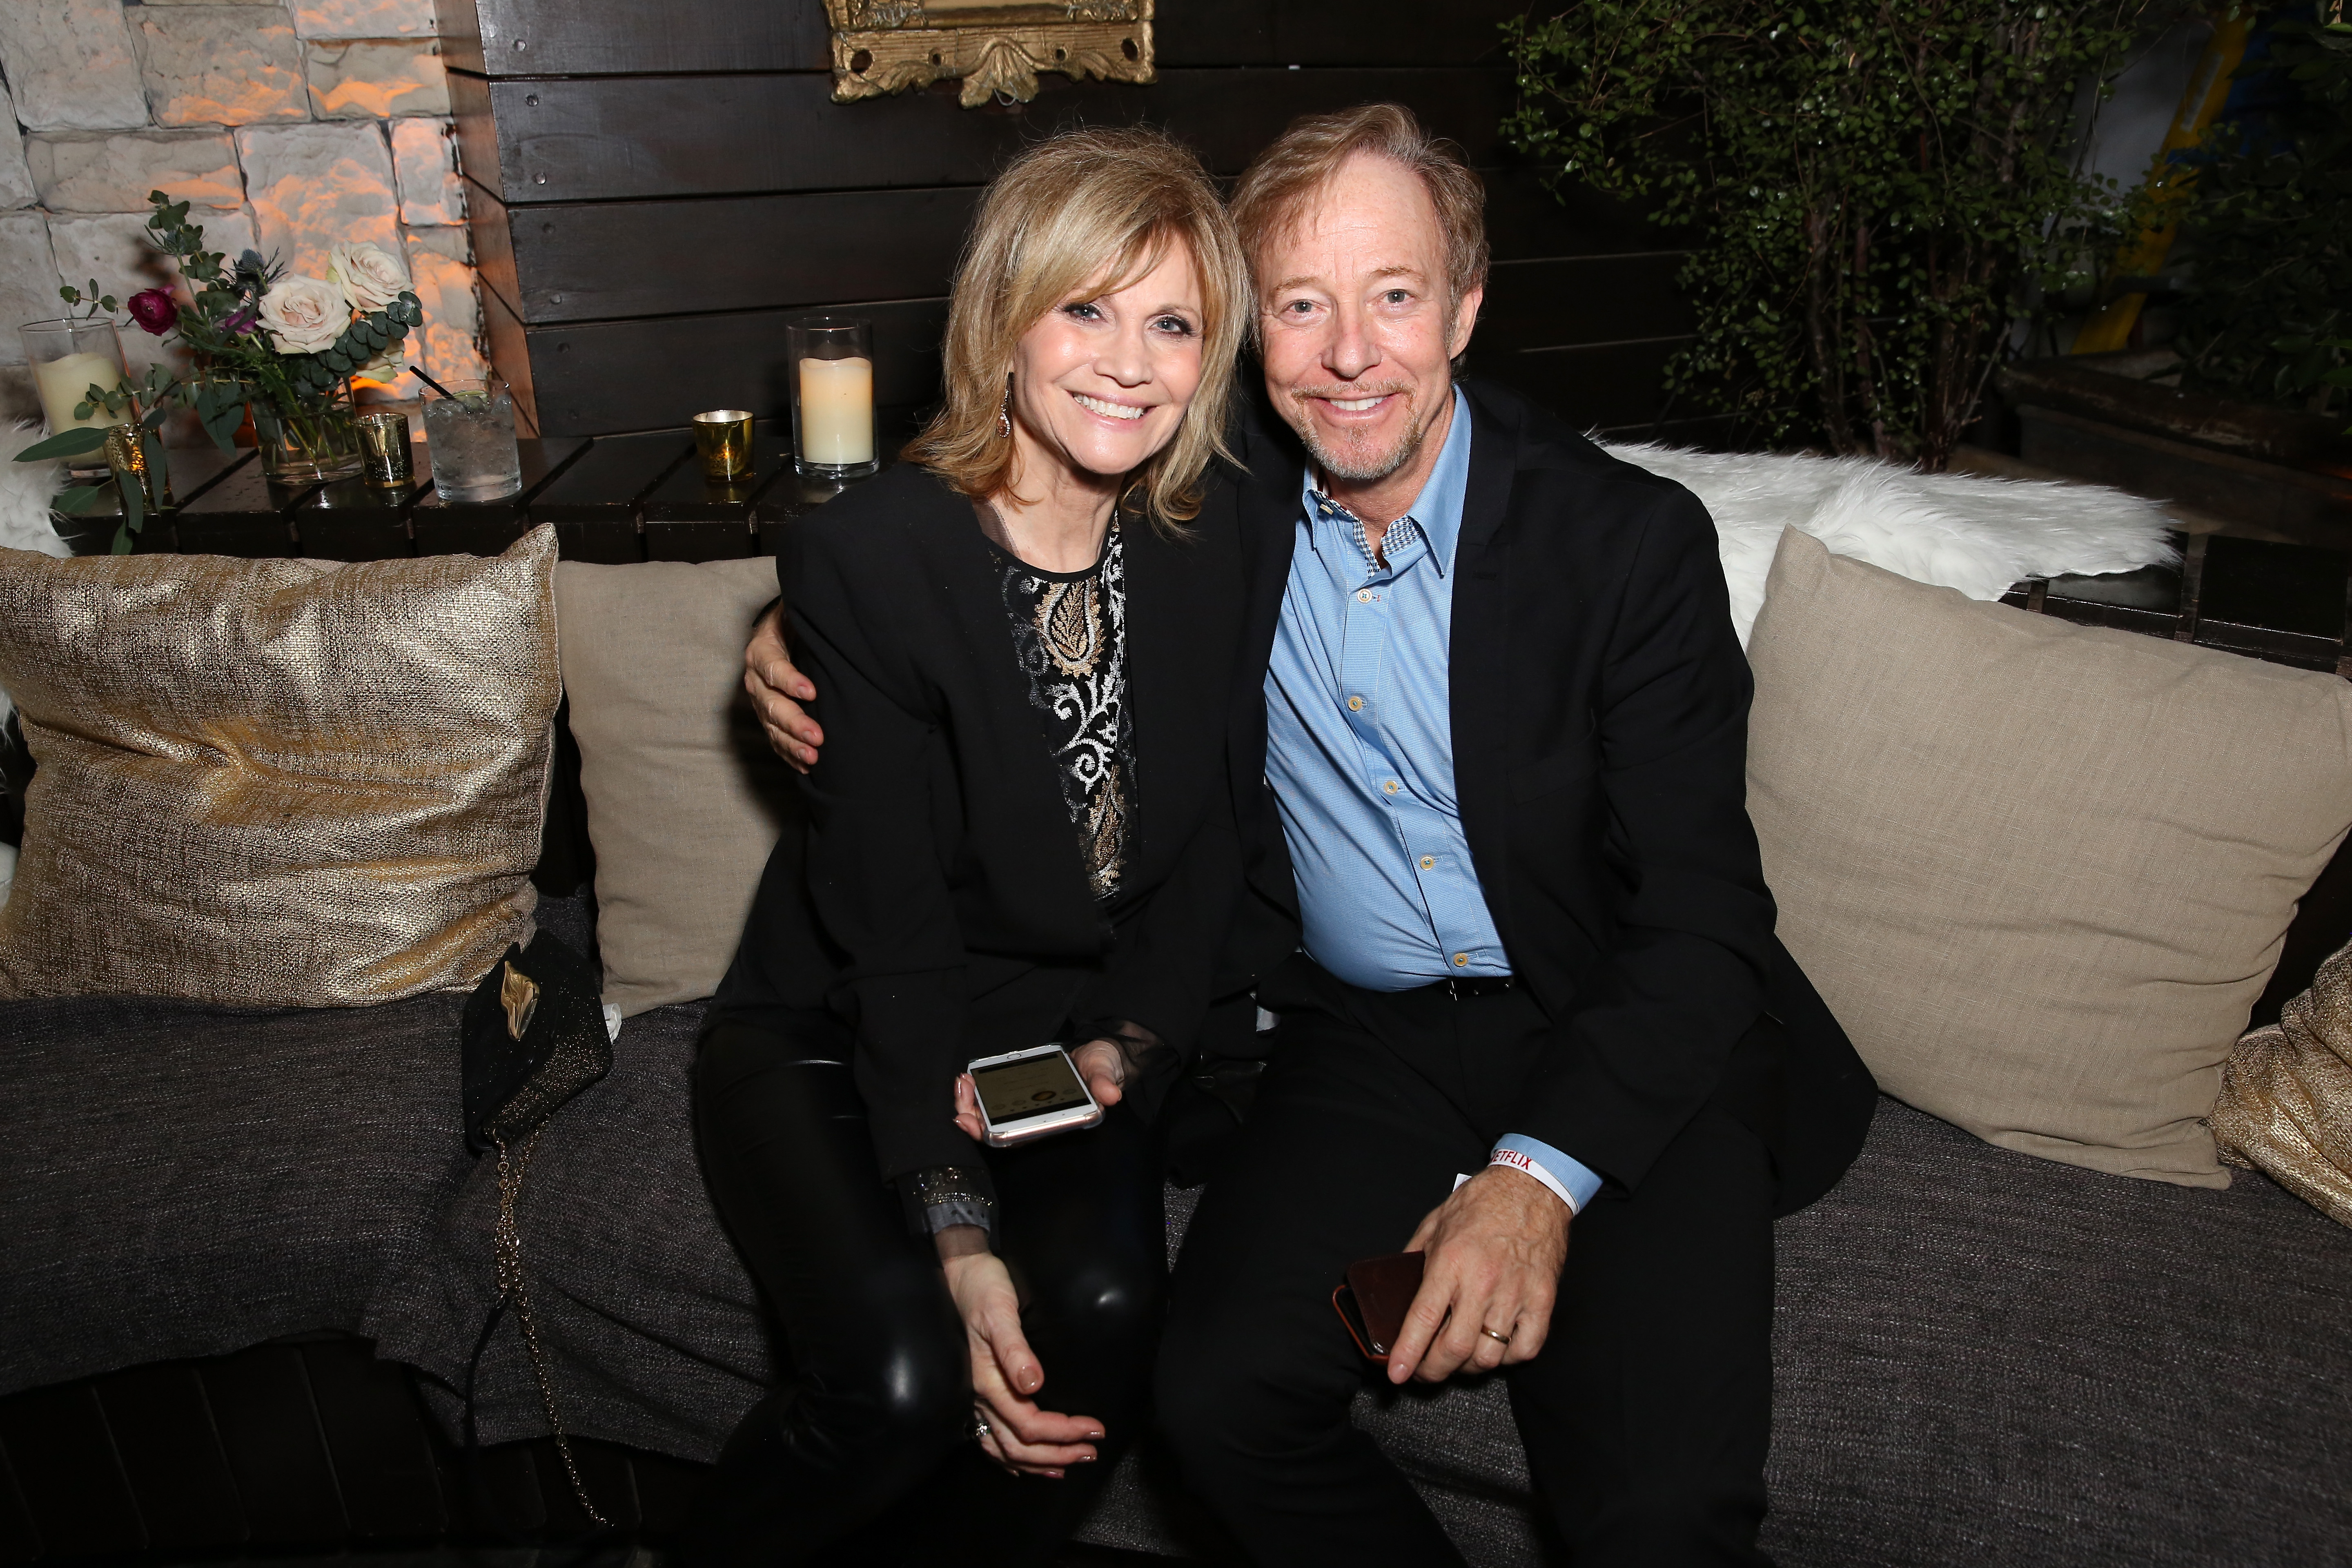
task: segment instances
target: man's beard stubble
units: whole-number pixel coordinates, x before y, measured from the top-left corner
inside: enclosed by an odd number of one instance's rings
[[[1402,383],[1372,387],[1331,387],[1294,391],[1289,395],[1300,416],[1292,425],[1324,476],[1351,482],[1369,482],[1382,479],[1413,461],[1432,423],[1429,416],[1411,419],[1393,445],[1387,451],[1370,454],[1337,450],[1323,440],[1309,406],[1313,398],[1361,397],[1397,394],[1407,398],[1410,413],[1421,414],[1413,388]]]

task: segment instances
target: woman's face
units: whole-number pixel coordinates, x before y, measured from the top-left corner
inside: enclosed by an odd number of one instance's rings
[[[1202,379],[1204,317],[1196,271],[1185,246],[1171,244],[1156,268],[1114,293],[1080,295],[1047,312],[1022,336],[1015,348],[1010,411],[1019,458],[1015,484],[1044,462],[1109,479],[1129,474],[1171,441]]]

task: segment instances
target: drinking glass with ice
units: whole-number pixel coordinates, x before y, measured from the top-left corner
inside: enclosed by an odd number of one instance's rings
[[[511,495],[520,489],[520,472],[510,391],[494,379],[488,382],[457,381],[446,384],[451,397],[428,396],[421,406],[436,490],[443,501],[482,501]]]

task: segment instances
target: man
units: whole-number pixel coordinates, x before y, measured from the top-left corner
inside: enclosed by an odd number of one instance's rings
[[[1770,1384],[1771,1220],[1827,1189],[1861,1143],[1874,1091],[1842,1033],[1779,944],[1743,797],[1748,673],[1731,627],[1711,523],[1686,491],[1607,457],[1511,393],[1454,384],[1482,299],[1486,256],[1477,179],[1398,107],[1381,105],[1298,121],[1244,174],[1233,205],[1259,290],[1265,392],[1279,420],[1241,431],[1236,488],[1264,702],[1244,705],[1234,730],[1236,801],[1260,898],[1297,912],[1301,950],[1262,979],[1257,997],[1283,1024],[1245,1137],[1201,1202],[1175,1278],[1160,1378],[1160,1414],[1195,1489],[1259,1563],[1429,1564],[1461,1560],[1407,1481],[1347,1417],[1366,1365],[1330,1302],[1349,1262],[1405,1249],[1425,1253],[1425,1279],[1384,1370],[1392,1383],[1504,1369],[1535,1479],[1578,1564],[1757,1563]],[[788,756],[817,737],[783,696],[808,693],[769,634],[751,649],[753,690]]]

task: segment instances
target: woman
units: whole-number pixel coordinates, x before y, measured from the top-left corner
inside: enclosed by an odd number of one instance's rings
[[[1224,424],[1249,295],[1244,268],[1215,194],[1192,154],[1156,132],[1072,132],[1029,150],[990,187],[958,272],[945,340],[945,408],[896,468],[798,522],[779,566],[799,665],[816,681],[828,744],[806,782],[807,842],[778,847],[702,1044],[696,1081],[698,1129],[711,1192],[782,1324],[793,1373],[730,1440],[714,1500],[686,1553],[702,1563],[796,1562],[847,1540],[847,1560],[1048,1562],[1142,1420],[1165,1266],[1159,1182],[1139,1114],[1198,1030],[1240,874],[1224,777],[1223,731],[1242,605],[1234,538],[1202,517],[1201,499]],[[986,1148],[964,1068],[974,1058],[1064,1040],[1107,1113],[1100,1125],[1004,1151]]]

